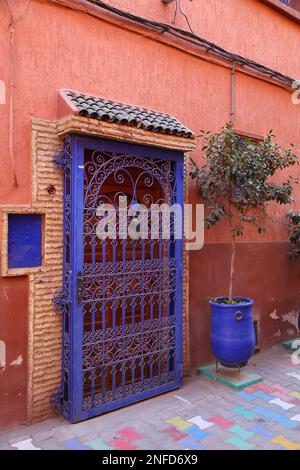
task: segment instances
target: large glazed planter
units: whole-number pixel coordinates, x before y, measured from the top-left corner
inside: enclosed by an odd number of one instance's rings
[[[252,313],[252,307],[253,303],[252,299],[237,297],[245,302],[235,305],[223,304],[216,302],[223,297],[219,297],[213,301],[209,301],[211,309],[211,345],[213,353],[219,363],[227,367],[241,367],[245,366],[253,354],[255,347],[255,334]]]

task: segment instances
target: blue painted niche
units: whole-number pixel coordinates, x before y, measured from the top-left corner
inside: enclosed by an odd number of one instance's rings
[[[42,260],[42,215],[38,214],[8,214],[8,268],[28,268],[41,266]]]

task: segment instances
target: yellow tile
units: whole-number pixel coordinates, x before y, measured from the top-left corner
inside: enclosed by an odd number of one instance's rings
[[[298,444],[287,439],[282,435],[279,435],[272,439],[271,438],[271,442],[278,444],[284,447],[289,450],[296,450],[300,449],[300,444]]]
[[[295,398],[300,400],[300,393],[296,391],[292,391],[294,392],[290,392],[288,395]]]
[[[183,420],[180,416],[176,416],[172,418],[166,421],[181,430],[189,429],[188,428],[192,427],[193,424]]]

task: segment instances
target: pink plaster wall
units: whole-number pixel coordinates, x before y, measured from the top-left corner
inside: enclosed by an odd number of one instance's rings
[[[31,147],[30,121],[32,117],[52,119],[57,118],[57,96],[59,88],[67,88],[83,91],[111,99],[155,109],[175,115],[196,133],[202,128],[216,130],[229,120],[230,106],[230,70],[221,67],[174,48],[92,17],[58,5],[46,0],[9,0],[15,19],[14,48],[10,47],[11,36],[10,19],[5,1],[0,1],[0,79],[6,83],[6,104],[0,104],[0,204],[29,204],[31,197]],[[296,78],[300,78],[299,46],[300,26],[258,0],[181,0],[182,7],[189,17],[194,32],[222,46]],[[280,144],[286,145],[293,141],[300,148],[300,106],[292,105],[290,92],[275,85],[238,73],[236,77],[235,104],[235,126],[239,129],[261,135],[272,128]],[[280,265],[273,262],[272,276],[290,286],[290,290],[283,293],[276,288],[276,282],[269,282],[267,299],[260,303],[263,294],[259,286],[253,286],[258,259],[248,268],[241,269],[237,284],[245,293],[250,292],[260,306],[255,312],[268,319],[275,302],[283,313],[297,306],[296,290],[298,271],[294,264],[291,270],[287,254],[287,235],[284,217],[287,208],[274,210],[277,223],[272,226],[265,236],[258,239],[254,232],[249,231],[243,241],[249,253],[254,253],[256,246],[263,247],[262,259],[266,260],[264,267],[268,276],[267,264],[276,252],[276,244],[280,245]],[[204,361],[210,356],[201,337],[208,332],[208,315],[197,299],[201,289],[204,294],[223,293],[223,282],[228,266],[228,235],[224,224],[206,234],[206,251],[191,254],[190,292],[191,308],[191,351],[193,355],[193,365]],[[160,0],[106,0],[110,4],[161,22],[172,22],[174,5],[164,6]],[[10,83],[12,50],[14,50],[13,162],[9,153],[9,135]],[[263,343],[268,344],[275,340],[269,320],[264,322],[263,339],[271,330],[272,339]],[[178,14],[176,25],[186,28],[185,19]],[[195,189],[190,185],[190,200],[197,201]],[[300,207],[300,195],[297,191],[295,207]],[[201,154],[199,147],[193,157],[200,160]],[[300,177],[299,168],[294,168],[293,174]],[[247,258],[242,254],[240,259],[245,263]],[[205,284],[204,279],[210,279],[210,285]],[[25,293],[23,280],[20,289]],[[220,256],[210,254],[221,252]]]
[[[298,52],[297,37],[299,33],[299,25],[257,0],[181,0],[182,11],[187,15],[194,33],[212,41],[223,47],[286,73],[299,75],[300,67],[296,60],[285,60],[288,56],[296,58]],[[175,2],[166,5],[159,0],[106,0],[106,3],[123,10],[161,22],[172,23],[175,9]],[[176,18],[176,26],[188,29],[185,19],[178,10]]]
[[[229,117],[229,71],[149,39],[113,26],[90,16],[75,12],[46,0],[31,0],[24,12],[25,1],[9,0],[15,17],[15,61],[14,132],[13,136],[14,164],[10,162],[8,151],[8,139],[10,39],[9,17],[5,2],[0,3],[0,38],[4,53],[0,59],[0,79],[5,81],[7,90],[6,105],[1,105],[2,115],[0,130],[0,158],[7,163],[0,168],[0,203],[30,203],[30,120],[32,116],[55,119],[57,90],[62,87],[81,90],[118,100],[150,107],[174,114],[196,132],[201,128],[218,129]],[[300,66],[297,60],[300,27],[257,0],[196,1],[182,0],[182,6],[189,16],[196,32],[235,52],[243,54],[281,71],[300,76]],[[239,74],[236,86],[236,126],[262,135],[272,126],[282,144],[299,140],[296,121],[300,108],[291,104],[290,96],[286,91]],[[167,6],[158,0],[127,0],[121,1],[110,0],[111,4],[160,21],[172,21],[173,4]],[[178,26],[186,26],[182,19],[178,15]],[[14,182],[13,170],[17,177],[17,187]],[[286,120],[287,109],[290,116]]]

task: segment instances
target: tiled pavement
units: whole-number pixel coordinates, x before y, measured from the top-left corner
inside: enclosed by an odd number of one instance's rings
[[[300,366],[292,363],[290,354],[279,346],[254,356],[250,363],[250,369],[264,377],[263,382],[238,392],[202,376],[186,379],[184,385],[181,389],[78,424],[69,424],[60,417],[28,427],[22,427],[5,434],[0,434],[0,449],[98,449],[141,449],[145,450],[206,449],[249,449],[300,450]]]

